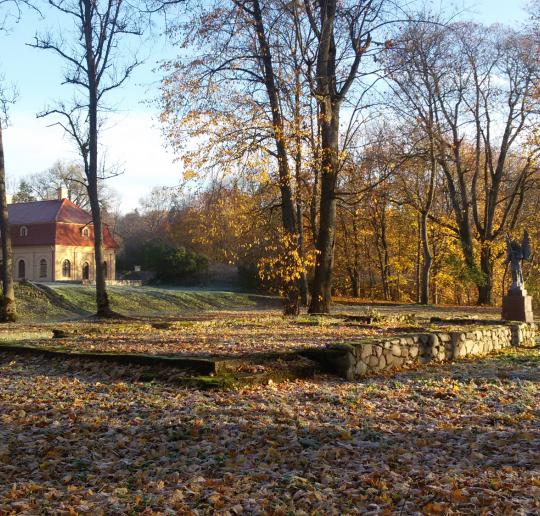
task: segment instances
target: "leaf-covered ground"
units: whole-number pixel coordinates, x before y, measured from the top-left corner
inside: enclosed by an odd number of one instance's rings
[[[157,319],[143,319],[107,322],[74,321],[54,324],[19,324],[0,328],[0,340],[20,340],[26,335],[35,334],[32,345],[54,346],[70,350],[99,352],[167,354],[179,354],[205,356],[214,355],[238,355],[265,352],[283,352],[301,349],[323,347],[332,344],[357,342],[363,338],[410,332],[419,332],[438,328],[429,322],[429,317],[437,312],[432,310],[421,317],[396,322],[391,318],[399,311],[387,312],[381,322],[372,325],[353,320],[347,320],[344,316],[319,317],[301,316],[297,318],[285,318],[276,310],[228,311],[224,310]],[[53,328],[63,330],[68,337],[51,340]],[[36,335],[48,332],[41,341]],[[445,331],[457,328],[445,325]]]
[[[313,318],[287,319],[275,313],[247,312],[225,312],[218,314],[214,313],[204,317],[175,321],[169,329],[158,329],[142,322],[132,322],[116,324],[65,324],[60,327],[69,333],[74,330],[79,333],[67,339],[56,339],[42,342],[48,346],[52,344],[70,349],[130,353],[178,353],[190,355],[236,355],[263,352],[288,351],[305,348],[322,347],[328,344],[357,341],[363,337],[374,335],[381,335],[390,331],[388,327],[368,327],[353,323],[349,324],[337,319],[327,318],[315,321]]]
[[[511,350],[495,357],[432,368],[358,382],[346,382],[326,377],[234,391],[200,391],[162,383],[137,382],[137,369],[109,365],[0,355],[0,513],[49,514],[374,514],[447,513],[482,514],[540,514],[540,370],[540,350]]]

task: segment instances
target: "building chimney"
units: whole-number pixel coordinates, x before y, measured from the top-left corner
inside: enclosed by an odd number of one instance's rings
[[[61,187],[57,189],[57,197],[59,200],[66,199],[68,198],[69,194],[68,189],[65,187]]]

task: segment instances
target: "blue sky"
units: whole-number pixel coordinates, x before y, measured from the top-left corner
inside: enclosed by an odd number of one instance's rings
[[[36,114],[63,96],[71,97],[70,86],[61,86],[63,65],[60,59],[51,54],[27,46],[36,32],[44,32],[59,25],[59,20],[48,13],[44,19],[34,14],[25,13],[24,18],[7,33],[0,33],[0,70],[19,90],[18,102],[11,110],[11,126],[4,134],[7,174],[12,184],[25,175],[47,169],[58,159],[67,160],[77,159],[71,144],[57,127],[47,127],[53,120],[37,119]],[[110,100],[117,110],[111,117],[102,137],[108,161],[122,166],[126,173],[109,181],[110,185],[119,192],[122,212],[134,208],[141,197],[148,193],[152,186],[177,184],[181,176],[180,166],[165,146],[159,130],[157,107],[147,102],[158,95],[159,71],[154,71],[159,61],[174,55],[174,50],[163,36],[145,41],[138,49],[139,56],[146,58],[144,64],[136,70],[128,84]],[[481,0],[465,2],[460,1],[453,3],[466,17],[487,23],[503,23],[512,25],[525,20],[524,0]],[[440,2],[447,5],[443,0],[435,0],[432,4],[434,8]]]

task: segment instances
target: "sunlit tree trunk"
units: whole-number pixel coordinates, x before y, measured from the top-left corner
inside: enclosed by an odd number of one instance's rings
[[[93,37],[92,4],[91,0],[84,0],[84,34],[85,38],[89,104],[88,110],[89,136],[89,153],[86,172],[88,183],[88,191],[94,228],[94,243],[96,287],[96,295],[97,315],[101,317],[108,317],[112,315],[107,291],[104,266],[103,243],[103,231],[98,192],[98,123],[97,118],[98,96],[98,77],[93,49],[94,45]]]
[[[336,230],[336,209],[337,205],[335,193],[338,170],[339,140],[339,114],[341,101],[335,92],[336,52],[334,30],[337,2],[333,0],[320,5],[321,24],[317,62],[317,88],[320,95],[317,99],[319,110],[319,122],[321,143],[320,166],[320,186],[319,227],[316,244],[317,253],[316,264],[312,290],[312,296],[309,309],[309,313],[328,313],[330,309]]]
[[[337,205],[335,193],[338,167],[339,106],[328,100],[321,104],[321,149],[322,147],[320,181],[321,187],[319,217],[319,229],[316,248],[318,252],[312,291],[312,296],[309,313],[326,313],[330,311],[336,230],[336,209]]]
[[[285,138],[285,129],[280,107],[279,98],[273,66],[271,51],[266,36],[259,0],[253,0],[251,13],[255,24],[264,74],[264,81],[271,110],[274,136],[278,163],[279,185],[281,196],[281,203],[282,223],[284,231],[293,237],[297,244],[299,239],[295,205],[288,160],[288,156]],[[289,283],[284,285],[285,295],[285,301],[284,314],[289,315],[299,315],[299,299],[300,289],[298,283]]]
[[[315,84],[312,92],[317,101],[319,113],[320,143],[320,186],[319,227],[316,243],[317,254],[309,313],[326,313],[330,312],[336,232],[336,213],[337,203],[336,192],[339,169],[339,126],[341,105],[356,78],[362,58],[371,44],[371,33],[366,27],[378,17],[376,7],[370,2],[359,4],[358,9],[349,11],[350,17],[338,9],[342,5],[336,0],[327,0],[323,2],[313,2],[304,0],[304,6],[316,35],[318,44],[315,71]],[[336,19],[339,15],[346,21],[351,53],[354,57],[348,62],[347,71],[343,78],[338,70],[344,56],[338,54],[336,42],[343,43],[342,33],[335,37]],[[313,8],[318,11],[314,14]]]
[[[0,235],[2,242],[2,265],[1,269],[2,275],[2,308],[0,318],[1,322],[11,322],[15,321],[17,316],[14,290],[13,273],[13,263],[11,239],[8,216],[8,210],[6,190],[4,152],[3,145],[2,123],[0,119]]]
[[[296,216],[298,231],[298,245],[300,257],[304,260],[305,254],[305,242],[303,222],[303,213],[302,215],[303,206],[301,186],[302,178],[302,146],[301,123],[301,114],[300,110],[301,104],[301,93],[300,75],[301,71],[298,63],[295,63],[295,92],[294,96],[295,108],[295,119],[294,123],[295,133],[294,137],[295,141],[295,171],[296,193]],[[308,284],[306,271],[302,271],[299,281],[300,299],[302,306],[308,306]]]

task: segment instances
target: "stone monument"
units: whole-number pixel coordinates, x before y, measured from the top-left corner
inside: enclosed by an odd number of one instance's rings
[[[534,323],[534,318],[532,308],[532,298],[528,295],[524,284],[522,270],[522,261],[530,259],[531,253],[528,231],[524,231],[523,239],[521,245],[517,240],[512,240],[507,236],[506,240],[507,246],[507,258],[506,263],[510,264],[512,276],[512,283],[507,294],[503,297],[502,316],[504,320],[520,321],[530,323]]]

